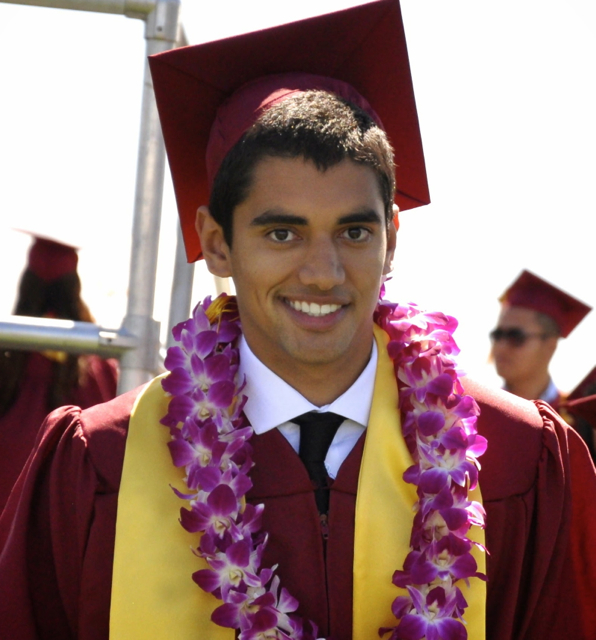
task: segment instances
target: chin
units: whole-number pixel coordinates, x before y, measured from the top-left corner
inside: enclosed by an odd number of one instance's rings
[[[513,372],[510,366],[509,366],[505,363],[501,363],[495,362],[495,368],[497,372],[498,375],[505,379],[509,377]]]

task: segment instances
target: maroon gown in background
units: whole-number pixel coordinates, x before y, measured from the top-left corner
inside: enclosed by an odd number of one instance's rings
[[[596,521],[596,476],[583,441],[545,403],[534,404],[466,382],[467,389],[482,406],[479,431],[489,438],[489,449],[482,459],[481,485],[487,516],[488,577],[487,640],[596,639],[596,622],[591,601],[596,589],[596,545],[592,544]],[[117,500],[130,410],[138,390],[82,412],[74,408],[59,409],[48,418],[40,434],[39,445],[20,478],[0,522],[0,636],[14,640],[108,640],[110,594]],[[263,562],[278,563],[283,585],[301,600],[301,613],[316,620],[324,636],[347,640],[351,637],[353,526],[358,472],[364,437],[344,462],[332,488],[326,556],[312,486],[296,454],[277,430],[252,438],[256,466],[251,474],[254,484],[248,499],[266,504],[264,523],[271,540]]]
[[[40,353],[32,352],[28,357],[25,371],[19,389],[19,394],[14,403],[4,415],[0,416],[0,514],[3,509],[12,488],[33,447],[38,432],[45,418],[52,407],[48,407],[48,395],[55,363]],[[67,399],[65,403],[85,408],[111,400],[115,397],[117,384],[117,361],[102,359],[96,356],[85,356],[84,376],[80,384]]]
[[[568,398],[568,394],[563,394],[560,392],[555,401],[549,402],[553,409],[562,416],[562,417],[580,436],[585,443],[587,447],[593,462],[596,463],[596,433],[595,435],[596,423],[592,424],[584,418],[569,411],[569,409],[566,405]]]

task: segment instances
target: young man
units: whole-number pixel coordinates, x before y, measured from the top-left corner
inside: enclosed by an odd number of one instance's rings
[[[592,459],[596,459],[596,452],[593,429],[582,419],[576,419],[565,409],[566,399],[552,379],[549,370],[550,363],[561,338],[566,338],[591,310],[589,306],[525,269],[501,296],[501,310],[496,328],[491,332],[492,352],[497,372],[504,380],[504,388],[515,395],[529,400],[539,399],[548,403],[572,425],[581,436],[588,448]]]
[[[453,319],[377,301],[394,252],[394,173],[390,147],[379,121],[404,144],[395,150],[401,167],[417,160],[416,137],[410,147],[381,101],[372,108],[361,94],[368,81],[385,91],[361,50],[342,57],[329,53],[329,33],[343,33],[342,42],[404,43],[397,3],[385,0],[361,8],[236,39],[161,55],[151,61],[157,98],[190,259],[203,254],[214,274],[233,276],[238,296],[201,305],[175,332],[179,343],[168,355],[169,376],[87,412],[67,407],[51,416],[0,528],[4,548],[0,560],[0,622],[10,638],[209,638],[348,638],[404,637],[493,638],[593,637],[590,599],[595,563],[587,532],[594,523],[595,474],[582,442],[544,405],[512,400],[466,381],[466,396],[451,362]],[[197,76],[205,72],[213,89],[219,77],[201,56],[226,66],[229,51],[241,70],[238,52],[250,57],[253,76],[240,72],[218,101],[196,96]],[[420,202],[420,173],[405,171],[398,202]],[[300,45],[318,40],[324,43],[307,70]],[[288,47],[295,59],[280,76],[278,48]],[[334,78],[321,77],[321,50],[333,61]],[[476,458],[484,449],[484,435],[490,441],[476,490]],[[404,104],[395,102],[402,128],[413,132]],[[339,57],[365,66],[351,75],[336,63]],[[266,42],[267,56],[257,61],[255,39]],[[484,556],[474,543],[489,548],[484,589]],[[210,134],[195,121],[208,118]],[[396,78],[382,75],[393,92]],[[486,510],[486,538],[480,527]]]

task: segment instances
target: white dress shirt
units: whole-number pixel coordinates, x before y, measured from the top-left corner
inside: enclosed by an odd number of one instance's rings
[[[551,378],[549,384],[545,391],[542,394],[539,399],[544,401],[552,405],[557,403],[560,396],[560,392],[555,384]]]
[[[325,461],[325,466],[330,477],[335,478],[341,465],[356,443],[367,426],[372,402],[377,361],[377,348],[374,340],[370,359],[364,370],[350,388],[330,404],[320,407],[314,405],[260,361],[250,349],[243,336],[239,346],[240,363],[239,368],[240,379],[246,378],[246,386],[243,392],[248,396],[244,411],[255,432],[261,434],[277,427],[298,454],[300,439],[300,427],[289,420],[311,411],[324,412],[331,411],[346,418],[339,428],[328,451]]]

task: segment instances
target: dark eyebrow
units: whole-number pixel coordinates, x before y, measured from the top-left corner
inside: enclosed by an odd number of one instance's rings
[[[272,224],[292,225],[301,226],[305,226],[309,223],[306,218],[294,214],[284,213],[280,211],[273,210],[271,211],[266,211],[253,219],[250,224],[253,226],[264,226]]]
[[[280,224],[302,226],[308,225],[308,220],[301,216],[274,210],[268,210],[251,220],[251,226],[264,226],[272,224]],[[340,225],[359,223],[381,223],[381,219],[378,213],[371,209],[356,212],[340,217],[338,221]]]
[[[357,212],[343,216],[339,219],[338,224],[369,223],[376,223],[380,224],[382,222],[380,217],[378,213],[374,210],[370,209]]]

